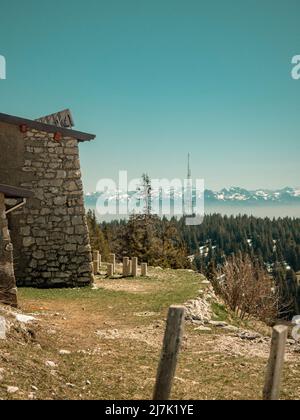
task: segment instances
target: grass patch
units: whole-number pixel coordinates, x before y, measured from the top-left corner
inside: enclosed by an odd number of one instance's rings
[[[72,289],[53,289],[49,290],[26,288],[19,288],[19,303],[24,312],[35,313],[38,321],[33,341],[12,340],[0,341],[0,368],[4,368],[3,379],[0,383],[0,399],[28,399],[31,393],[37,399],[151,399],[165,326],[165,320],[168,307],[173,304],[181,304],[198,296],[201,287],[202,277],[196,273],[183,270],[160,270],[150,269],[150,277],[146,279],[97,280],[98,291],[92,288]],[[232,343],[222,337],[223,331],[199,334],[193,324],[187,324],[172,394],[173,399],[260,399],[267,359],[254,356],[232,354]],[[300,372],[300,362],[286,363],[282,395],[286,398],[299,398],[300,392],[297,380]],[[231,318],[223,305],[212,303],[218,321]],[[7,395],[6,386],[17,386],[20,390],[15,394]],[[45,361],[54,361],[57,367],[51,369],[46,366]],[[62,349],[69,350],[72,354],[63,356],[58,353]],[[33,393],[33,386],[38,388]]]
[[[225,305],[220,304],[216,302],[212,302],[212,308],[214,315],[213,320],[218,321],[227,321],[229,317],[229,315]]]

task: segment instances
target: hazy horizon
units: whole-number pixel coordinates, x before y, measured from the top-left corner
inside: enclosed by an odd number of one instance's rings
[[[277,218],[275,219],[287,217],[300,219],[300,203],[299,205],[271,206],[245,206],[243,207],[235,205],[231,205],[225,206],[219,205],[214,207],[212,206],[206,207],[205,211],[205,215],[214,214],[219,214],[229,216],[235,216],[244,215],[253,216],[259,218],[268,218],[270,219]],[[91,210],[96,212],[96,215],[99,222],[108,222],[116,220],[123,220],[127,218],[125,216],[117,217],[114,215],[110,215],[102,216],[97,213],[95,206],[85,205],[86,210]]]

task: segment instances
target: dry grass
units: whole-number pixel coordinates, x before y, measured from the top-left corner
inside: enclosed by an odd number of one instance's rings
[[[201,277],[197,274],[182,270],[151,270],[149,279],[97,280],[98,289],[47,290],[19,289],[19,297],[21,306],[25,313],[34,313],[38,320],[38,325],[34,327],[35,337],[26,342],[17,336],[0,343],[0,368],[4,368],[3,379],[0,383],[0,399],[26,399],[30,397],[38,399],[147,399],[151,398],[160,351],[167,310],[170,304],[181,303],[196,296],[201,284]],[[227,333],[217,330],[206,333],[196,331],[195,326],[188,324],[174,386],[173,399],[260,399],[268,348],[258,348],[250,353],[247,344]],[[300,361],[293,358],[286,365],[282,397],[287,398],[299,398],[299,383]],[[19,393],[7,395],[7,386],[19,386]],[[57,366],[53,368],[46,366],[45,361],[54,361]],[[61,349],[70,350],[70,355],[59,355]]]

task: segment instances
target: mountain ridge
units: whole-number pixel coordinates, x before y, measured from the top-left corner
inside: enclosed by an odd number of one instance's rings
[[[235,186],[224,188],[218,191],[214,191],[210,189],[205,189],[204,196],[205,202],[209,204],[223,203],[234,204],[245,204],[249,205],[258,204],[300,204],[300,188],[287,187],[280,189],[258,189],[250,190]],[[85,201],[91,203],[95,201],[103,194],[98,192],[90,192],[85,194]],[[109,199],[114,199],[117,195],[117,191],[109,191],[106,197]],[[182,190],[175,190],[174,197],[182,198]],[[127,194],[118,192],[118,195],[121,200],[127,197]],[[157,191],[153,191],[153,196],[157,197]],[[129,198],[135,192],[129,192],[128,194]]]

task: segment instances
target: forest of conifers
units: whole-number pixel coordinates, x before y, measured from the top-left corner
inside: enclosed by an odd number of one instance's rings
[[[295,271],[300,271],[300,219],[285,218],[279,219],[258,218],[246,216],[222,216],[218,214],[206,215],[202,224],[195,226],[187,226],[183,218],[169,220],[165,218],[160,219],[153,216],[149,217],[149,223],[145,223],[144,217],[131,217],[129,221],[115,221],[108,223],[97,224],[95,216],[91,211],[88,215],[90,229],[93,233],[97,227],[98,235],[91,235],[100,239],[99,247],[103,248],[102,252],[115,252],[119,257],[136,254],[143,260],[148,259],[149,263],[168,266],[179,265],[174,261],[170,260],[176,255],[181,257],[179,262],[185,266],[184,257],[191,255],[200,256],[199,247],[207,245],[209,249],[209,255],[206,255],[206,259],[214,258],[216,264],[221,264],[224,257],[239,252],[254,254],[261,262],[269,265],[278,262],[285,262]]]
[[[289,307],[288,315],[290,317],[300,312],[300,285],[296,275],[300,268],[300,219],[287,218],[270,220],[246,216],[228,217],[217,214],[205,216],[202,224],[195,226],[188,226],[184,218],[178,220],[174,218],[170,220],[149,214],[139,215],[132,215],[128,220],[98,223],[95,214],[89,210],[88,221],[92,247],[100,251],[104,259],[113,251],[120,262],[124,256],[132,257],[137,256],[140,262],[146,262],[150,265],[166,268],[191,268],[200,272],[212,281],[220,276],[228,258],[241,255],[248,256],[255,265],[265,269],[273,279],[280,295],[281,307]]]

